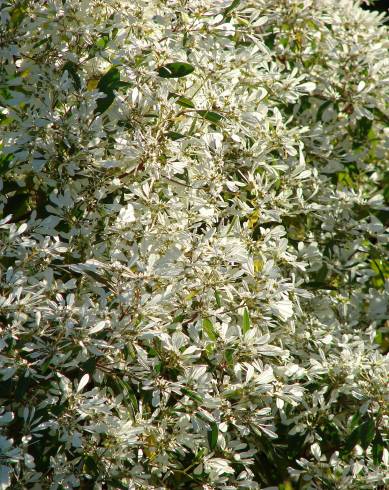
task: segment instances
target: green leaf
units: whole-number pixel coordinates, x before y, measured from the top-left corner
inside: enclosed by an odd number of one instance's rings
[[[377,432],[377,434],[375,438],[374,438],[372,451],[374,464],[378,464],[377,465],[381,464],[382,460],[382,456],[384,452],[385,444],[379,432]]]
[[[245,308],[243,314],[242,329],[243,333],[246,333],[251,327],[251,323],[249,315],[247,308]]]
[[[80,364],[80,367],[87,373],[91,375],[93,375],[94,374],[96,370],[97,360],[96,358],[89,358],[88,360],[83,363]]]
[[[218,436],[218,427],[216,422],[214,422],[209,425],[211,425],[211,429],[208,432],[207,437],[208,435],[208,440],[209,446],[211,451],[214,450],[217,444]]]
[[[374,438],[375,436],[375,424],[373,419],[370,418],[360,425],[359,429],[360,435],[361,447],[365,450],[366,450]]]
[[[180,78],[186,76],[190,74],[194,71],[194,67],[191,64],[183,62],[175,62],[173,63],[169,63],[163,66],[158,69],[158,76],[165,78]]]
[[[94,113],[104,113],[108,109],[115,99],[114,90],[117,90],[120,86],[120,73],[117,67],[111,67],[100,79],[96,87],[98,91],[106,94],[106,97],[101,98],[97,99],[97,106]]]
[[[200,116],[209,121],[215,123],[219,122],[223,117],[223,116],[215,112],[206,110],[197,110],[197,112]]]
[[[357,426],[346,439],[345,444],[344,450],[348,453],[349,452],[357,445],[360,440],[360,437],[359,426]]]
[[[218,335],[217,334],[211,321],[207,318],[206,318],[204,319],[203,320],[203,329],[206,333],[209,338],[214,341],[217,340]]]
[[[315,282],[321,283],[325,283],[326,278],[328,273],[328,268],[326,264],[327,263],[323,263],[322,267],[314,274]]]
[[[377,108],[374,108],[373,111],[374,115],[388,126],[389,126],[389,116],[384,113],[384,112]]]
[[[47,36],[49,37],[40,40],[33,45],[33,47],[34,49],[46,43],[50,42],[52,38],[50,37],[52,36]]]
[[[363,117],[357,121],[353,135],[353,148],[357,148],[365,143],[372,126],[373,122],[373,121],[365,117]]]
[[[126,490],[128,489],[128,485],[125,484],[120,481],[119,479],[114,478],[106,481],[110,485],[112,485],[113,486],[109,488],[113,488],[122,490]]]
[[[101,114],[105,112],[112,104],[115,98],[114,95],[107,95],[106,97],[98,99],[97,102],[97,106],[95,110],[95,113],[99,113]]]
[[[97,85],[97,89],[101,92],[108,93],[117,88],[117,85],[120,80],[120,73],[117,67],[111,67],[100,79]]]
[[[23,5],[23,3],[19,5],[18,5],[11,10],[10,13],[10,24],[14,29],[18,27],[22,22],[25,17],[26,17],[27,11],[26,5]]]
[[[118,375],[114,380],[113,380],[118,388],[118,393],[120,393],[121,392],[124,396],[124,402],[129,406],[131,406],[133,413],[137,412],[138,408],[138,404],[137,399],[131,387],[128,382],[126,382],[119,377]]]
[[[29,389],[33,383],[31,379],[32,378],[26,377],[21,375],[18,380],[16,384],[16,388],[15,390],[14,397],[16,401],[20,401],[23,400]]]
[[[273,50],[275,45],[276,38],[276,34],[270,32],[270,33],[266,35],[265,40],[265,45],[271,50]]]
[[[71,61],[67,61],[63,67],[63,72],[67,71],[73,80],[74,86],[78,91],[81,87],[81,81],[79,76],[77,72],[77,64]]]
[[[361,421],[361,416],[360,412],[356,412],[358,413],[354,414],[351,420],[351,424],[350,425],[352,429],[353,429],[359,425]]]
[[[220,308],[222,306],[220,293],[219,292],[215,290],[214,294],[217,306]]]
[[[209,357],[212,356],[213,353],[215,349],[215,344],[208,344],[205,349],[206,352]]]
[[[230,12],[236,8],[240,3],[240,0],[233,0],[233,1],[229,6],[224,9],[223,14],[223,18],[226,18]]]
[[[201,403],[204,401],[202,396],[184,387],[181,388],[182,393],[183,393],[193,400]]]
[[[133,87],[133,83],[129,82],[122,81],[118,81],[115,88],[117,89],[122,88],[128,88]]]
[[[98,475],[99,471],[98,465],[95,460],[95,458],[90,455],[86,455],[84,459],[84,468],[85,472],[91,475]]]
[[[176,93],[170,92],[168,98],[177,98],[176,103],[181,106],[187,108],[195,108],[195,106],[193,102],[190,99],[180,95]]]
[[[104,34],[96,41],[95,45],[98,49],[103,50],[107,45],[109,41],[109,37],[107,34]]]
[[[330,100],[328,100],[321,104],[318,110],[316,120],[317,122],[322,120],[322,116],[326,108],[330,106],[332,103],[332,101]]]
[[[359,443],[364,450],[366,450],[375,437],[376,432],[374,420],[371,418],[369,418],[363,422],[356,427],[346,439],[344,448],[346,452],[349,452]],[[355,423],[357,419],[353,422]]]
[[[172,131],[170,131],[167,133],[167,137],[172,140],[175,141],[184,138],[185,136],[184,134]]]
[[[172,324],[181,322],[185,319],[185,315],[182,313],[178,314],[178,315],[174,317],[172,323],[174,323]]]
[[[382,461],[382,458],[384,446],[384,442],[379,432],[377,432],[377,434],[373,442],[372,450],[373,460],[375,465],[379,465]]]
[[[6,216],[9,214],[12,214],[14,220],[18,220],[27,216],[31,211],[30,200],[30,196],[28,193],[24,193],[20,192],[8,198],[5,205],[3,209],[3,215]]]
[[[234,351],[231,349],[227,349],[225,352],[225,359],[229,368],[233,368],[234,363],[233,358]]]
[[[13,156],[12,154],[4,155],[0,154],[0,175],[3,175],[9,170],[10,164],[13,158]]]

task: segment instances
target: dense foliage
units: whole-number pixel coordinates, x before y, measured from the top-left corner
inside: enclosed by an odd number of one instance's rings
[[[0,137],[0,489],[281,489],[382,489],[388,486],[388,280],[387,247],[389,128],[389,39],[381,17],[348,0],[3,0],[0,4]]]

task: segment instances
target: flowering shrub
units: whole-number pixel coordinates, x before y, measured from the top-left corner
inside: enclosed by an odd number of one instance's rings
[[[1,4],[0,173],[0,489],[263,489],[383,489],[389,482],[387,361],[389,284],[384,223],[388,216],[389,94],[388,31],[377,14],[365,12],[350,0],[46,0],[4,0]]]

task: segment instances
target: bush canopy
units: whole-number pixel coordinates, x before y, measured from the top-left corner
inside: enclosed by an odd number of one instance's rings
[[[388,488],[388,319],[389,273],[386,225],[389,211],[389,40],[383,17],[350,0],[2,0],[0,7],[0,410],[0,490],[224,489],[343,490]]]

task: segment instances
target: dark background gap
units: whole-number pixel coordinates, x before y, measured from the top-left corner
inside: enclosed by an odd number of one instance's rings
[[[374,11],[385,12],[386,16],[385,24],[389,24],[389,0],[379,0],[372,2],[369,6],[365,4],[362,5],[362,8],[366,10]]]

